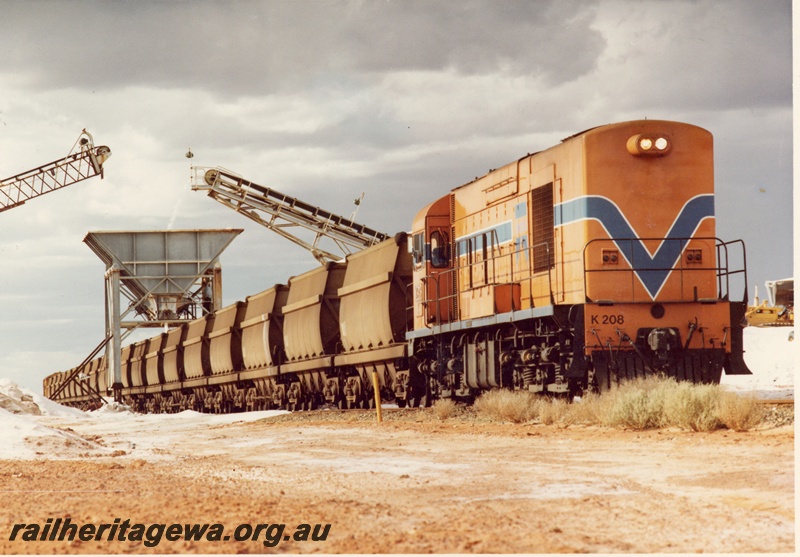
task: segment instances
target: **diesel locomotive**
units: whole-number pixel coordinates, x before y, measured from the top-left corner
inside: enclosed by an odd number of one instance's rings
[[[469,401],[487,389],[503,388],[566,396],[607,389],[620,381],[652,374],[701,383],[718,383],[722,374],[750,374],[743,360],[742,331],[747,303],[745,248],[741,240],[725,242],[715,236],[712,134],[694,125],[669,121],[643,120],[601,126],[581,132],[544,151],[528,155],[457,188],[421,209],[413,220],[411,231],[299,276],[210,315],[123,349],[121,398],[136,409],[149,412],[198,411],[223,412],[273,408],[310,409],[327,402],[342,408],[365,407],[374,402],[372,372],[377,371],[382,397],[402,406],[428,404],[439,397]],[[109,392],[104,357],[92,361],[81,377],[101,393]],[[87,406],[86,390],[76,383],[59,392],[58,403]],[[44,395],[50,396],[71,371],[49,375],[44,381]]]

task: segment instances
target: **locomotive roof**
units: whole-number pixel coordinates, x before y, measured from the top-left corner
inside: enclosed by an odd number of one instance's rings
[[[634,120],[612,123],[603,124],[591,127],[562,139],[560,143],[564,143],[598,129],[603,128],[624,126],[642,122],[660,122],[673,124],[692,125],[684,123],[659,119],[649,120],[646,119],[642,120]],[[491,168],[482,176],[475,177],[474,179],[453,189],[454,191],[470,185],[498,169],[496,168]],[[552,145],[544,149],[537,151],[528,153],[512,162],[517,162],[558,146],[559,145]]]

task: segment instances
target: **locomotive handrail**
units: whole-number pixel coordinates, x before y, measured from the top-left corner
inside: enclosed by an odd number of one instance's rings
[[[730,297],[730,275],[744,274],[744,286],[742,301],[746,304],[748,300],[747,283],[746,247],[742,239],[738,239],[725,242],[721,242],[716,245],[718,265],[723,251],[724,251],[726,265],[725,272],[718,275],[718,289],[722,291],[722,281],[724,276],[726,287],[725,292]],[[740,244],[742,257],[742,268],[734,271],[728,271],[728,266],[729,256],[728,245]]]
[[[615,302],[628,301],[636,301],[635,291],[636,277],[639,272],[678,272],[681,286],[681,296],[677,301],[697,301],[695,287],[694,298],[688,299],[684,296],[684,272],[707,272],[714,271],[717,284],[717,299],[724,299],[730,295],[730,276],[744,273],[746,286],[746,261],[744,257],[744,244],[740,239],[729,242],[722,242],[718,237],[696,236],[671,238],[657,237],[605,238],[596,238],[589,241],[584,245],[582,256],[583,262],[583,288],[589,300],[588,276],[592,273],[626,273],[630,275],[631,282],[630,299],[626,300],[614,300]],[[588,262],[587,252],[592,244],[607,243],[622,251],[621,246],[623,242],[629,243],[655,241],[661,242],[659,249],[667,242],[679,242],[679,254],[668,266],[663,265],[642,267],[637,265],[633,250],[627,250],[631,258],[628,268],[592,268]],[[696,241],[715,242],[716,258],[716,265],[701,265],[689,267],[685,267],[683,255],[689,243]],[[730,271],[729,266],[728,245],[741,243],[743,256],[742,269]],[[724,261],[721,260],[724,253]]]
[[[436,273],[427,275],[422,279],[426,286],[429,282],[434,284],[435,298],[429,298],[427,287],[423,288],[423,298],[422,302],[424,309],[423,319],[426,326],[430,328],[431,321],[429,308],[432,304],[437,308],[438,324],[442,324],[441,315],[441,303],[457,299],[459,292],[455,292],[447,296],[441,296],[440,280],[444,277],[448,281],[452,281],[453,276],[468,269],[471,276],[473,267],[481,265],[486,269],[484,283],[478,287],[491,286],[498,286],[506,284],[519,284],[528,283],[529,300],[533,308],[533,281],[538,278],[542,278],[545,271],[541,271],[537,273],[529,272],[515,281],[515,261],[520,254],[525,254],[527,262],[533,261],[534,250],[544,247],[548,263],[552,261],[549,242],[543,242],[535,245],[518,249],[477,261],[468,262],[463,265],[458,265]],[[555,304],[552,273],[553,265],[549,264],[547,270],[547,296],[551,305]],[[508,271],[502,272],[498,271],[496,263],[504,258],[509,258]],[[487,268],[490,262],[492,263],[490,275]],[[455,321],[459,320],[457,315],[453,317]],[[455,303],[449,307],[456,308]],[[524,269],[531,270],[529,265]]]

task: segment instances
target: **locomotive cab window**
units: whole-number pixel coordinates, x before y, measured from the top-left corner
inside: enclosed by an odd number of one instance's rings
[[[436,268],[444,268],[449,266],[449,244],[447,235],[438,230],[431,233],[430,246],[430,255],[431,265]]]
[[[409,242],[409,250],[412,256],[413,264],[415,267],[419,267],[423,264],[425,252],[424,231],[413,235]]]

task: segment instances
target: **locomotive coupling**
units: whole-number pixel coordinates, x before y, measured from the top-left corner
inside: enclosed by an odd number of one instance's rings
[[[669,352],[677,349],[680,345],[679,333],[673,328],[655,328],[648,334],[647,341],[651,350],[657,353]]]

